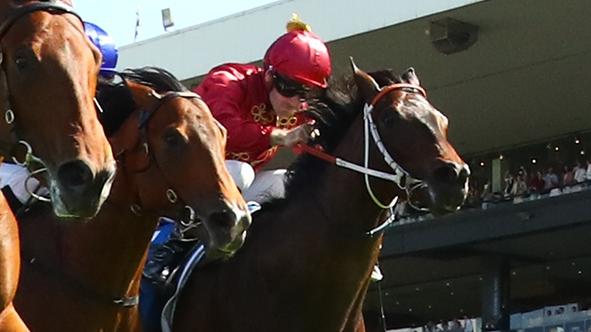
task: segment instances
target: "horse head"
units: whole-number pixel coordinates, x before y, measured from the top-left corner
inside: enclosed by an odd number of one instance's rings
[[[354,77],[359,93],[366,105],[368,121],[368,127],[381,154],[386,162],[395,173],[401,175],[397,184],[410,196],[415,192],[426,189],[428,193],[427,205],[433,213],[440,214],[457,210],[465,200],[468,188],[469,167],[459,156],[447,137],[448,119],[427,100],[425,90],[421,88],[418,77],[412,68],[408,69],[399,79],[385,71],[370,75],[356,67],[352,61]]]
[[[94,97],[101,58],[100,52],[91,44],[84,32],[82,22],[69,5],[60,1],[19,1],[17,6],[13,2],[0,4],[0,62],[0,100],[3,114],[0,126],[0,143],[3,155],[8,156],[23,147],[26,151],[25,167],[36,161],[47,170],[47,180],[55,214],[60,217],[79,217],[86,218],[94,216],[108,195],[115,170],[115,165],[109,144],[98,120]]]
[[[209,255],[228,257],[243,245],[246,230],[251,220],[245,202],[226,169],[224,160],[226,131],[212,116],[206,104],[195,94],[186,90],[171,74],[157,68],[136,69],[121,73],[131,94],[137,109],[110,138],[113,150],[123,172],[133,173],[138,206],[143,209],[160,211],[190,227],[202,222],[207,234]],[[167,80],[171,82],[165,90],[154,81]]]

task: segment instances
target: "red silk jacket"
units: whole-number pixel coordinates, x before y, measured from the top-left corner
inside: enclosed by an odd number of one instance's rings
[[[226,159],[240,160],[250,164],[257,170],[270,161],[277,151],[277,147],[272,147],[270,143],[270,135],[273,128],[292,128],[300,122],[295,116],[288,119],[277,119],[269,100],[269,95],[264,82],[264,70],[258,66],[230,63],[221,65],[212,69],[205,78],[193,91],[199,94],[210,108],[213,115],[227,130],[228,134],[226,150]]]

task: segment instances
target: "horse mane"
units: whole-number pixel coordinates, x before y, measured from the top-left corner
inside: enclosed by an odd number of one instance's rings
[[[120,79],[109,80],[101,79],[98,88],[97,99],[104,110],[99,116],[106,134],[109,137],[116,132],[131,113],[138,108],[133,98],[133,95],[127,82],[132,82],[150,87],[158,93],[162,93],[168,91],[175,91],[180,92],[189,90],[172,74],[164,69],[156,67],[144,67],[136,69],[127,69],[115,75]]]
[[[328,89],[315,99],[308,101],[309,106],[305,116],[315,120],[315,127],[321,134],[309,144],[322,147],[327,153],[332,154],[345,135],[352,124],[361,113],[364,102],[358,92],[353,77],[345,77],[339,80],[331,82]],[[286,190],[285,199],[279,199],[269,202],[261,212],[270,211],[285,205],[301,193],[305,195],[318,184],[326,169],[333,166],[326,162],[308,154],[302,154],[289,166],[286,176]],[[380,87],[404,81],[401,77],[395,74],[390,70],[381,70],[369,73],[376,81]]]

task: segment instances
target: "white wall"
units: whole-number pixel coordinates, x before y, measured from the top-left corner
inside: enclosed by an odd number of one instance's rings
[[[125,46],[120,48],[119,69],[140,67],[150,65],[166,68],[180,79],[187,79],[204,74],[213,66],[226,62],[250,62],[260,60],[269,44],[285,31],[285,24],[294,12],[298,13],[302,19],[311,25],[314,31],[327,41],[330,41],[362,33],[470,4],[480,2],[484,0],[424,0],[411,2],[403,0],[282,0],[252,10],[176,31],[154,38]]]

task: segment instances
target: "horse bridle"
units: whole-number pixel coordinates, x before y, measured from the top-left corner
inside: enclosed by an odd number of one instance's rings
[[[384,87],[375,95],[370,103],[366,103],[363,110],[364,124],[364,140],[365,144],[364,155],[364,165],[359,165],[330,155],[316,148],[305,145],[297,146],[305,152],[341,167],[364,174],[366,188],[374,203],[381,208],[390,210],[390,215],[386,220],[376,227],[366,232],[366,235],[373,236],[382,232],[395,220],[395,217],[393,209],[398,199],[396,195],[389,204],[384,204],[376,197],[371,188],[369,181],[370,176],[393,182],[402,190],[406,192],[408,199],[407,204],[418,210],[426,210],[423,208],[414,206],[410,199],[412,193],[417,189],[426,186],[424,181],[413,177],[399,164],[393,159],[385,147],[379,133],[371,114],[376,104],[385,96],[390,93],[397,90],[402,90],[412,93],[418,93],[426,98],[427,94],[423,88],[417,85],[406,83],[395,83]],[[393,171],[393,174],[384,172],[369,168],[369,132],[375,144],[382,155],[385,162]]]
[[[405,83],[395,83],[382,88],[378,94],[373,98],[370,104],[365,104],[364,108],[365,140],[366,144],[365,151],[365,159],[364,166],[368,168],[369,151],[368,146],[368,130],[371,134],[374,142],[382,155],[385,162],[394,172],[393,182],[402,190],[406,191],[408,199],[412,192],[423,184],[423,181],[413,177],[399,164],[393,159],[385,147],[379,133],[371,114],[377,103],[388,94],[397,90],[404,90],[413,93],[419,93],[426,98],[427,94],[423,88],[416,85]],[[368,181],[368,175],[366,172],[365,176],[367,189],[375,204],[382,208],[390,208],[394,206],[395,202],[385,205],[383,204],[374,196]]]
[[[82,19],[73,9],[70,5],[58,0],[39,0],[41,1],[31,3],[17,7],[11,15],[4,19],[0,25],[0,42],[11,28],[20,18],[37,11],[45,11],[54,14],[69,14],[73,15],[83,23]],[[13,158],[17,164],[27,167],[34,163],[42,163],[40,159],[34,155],[30,144],[23,140],[18,139],[14,126],[15,116],[10,103],[10,93],[7,91],[6,109],[4,112],[4,120],[10,127],[10,137],[12,142],[0,142],[0,150],[7,155],[11,155],[15,146],[21,144],[25,146],[26,150],[25,161],[19,162]],[[107,298],[105,300],[110,303],[125,308],[136,306],[139,302],[137,296],[133,297],[121,296],[123,297]],[[0,71],[4,71],[3,65],[4,55],[0,46]],[[101,296],[93,292],[88,292],[85,287],[80,286],[80,288],[93,296],[90,297]],[[4,82],[4,86],[8,88],[8,82]],[[4,72],[2,75],[5,80],[6,76]]]
[[[158,100],[153,104],[139,112],[139,118],[138,129],[140,132],[140,137],[139,141],[133,149],[142,148],[144,153],[148,156],[150,162],[142,169],[132,171],[135,173],[142,173],[146,171],[153,165],[159,169],[161,169],[156,159],[152,153],[148,137],[148,125],[149,121],[165,102],[174,98],[197,99],[201,100],[201,96],[195,93],[188,91],[168,91],[162,94],[152,90],[149,94]],[[192,207],[181,200],[171,184],[167,184],[166,196],[169,202],[174,205],[180,205],[187,214],[180,214],[179,223],[184,227],[183,232],[198,226],[199,222],[195,222],[196,213]],[[139,196],[130,207],[131,211],[137,215],[141,215],[143,210]],[[125,157],[126,150],[122,150],[116,157],[119,161]]]
[[[0,26],[0,42],[15,23],[23,17],[37,11],[45,11],[54,14],[70,14],[74,16],[83,23],[82,19],[74,10],[70,5],[58,0],[39,0],[39,2],[33,2],[15,8],[13,12],[8,17],[4,18]],[[10,103],[10,94],[7,90],[6,108],[4,112],[4,120],[6,124],[10,126],[9,133],[10,138],[8,142],[0,142],[0,151],[5,155],[12,155],[16,146],[21,145],[25,146],[26,152],[24,160],[20,162],[13,156],[13,161],[17,164],[23,166],[28,167],[35,163],[44,164],[38,157],[34,156],[31,146],[28,142],[19,139],[14,125],[15,119],[15,114]],[[4,54],[0,45],[0,69],[2,77],[5,81],[7,77],[3,67]],[[4,86],[8,89],[8,83],[6,80]]]

